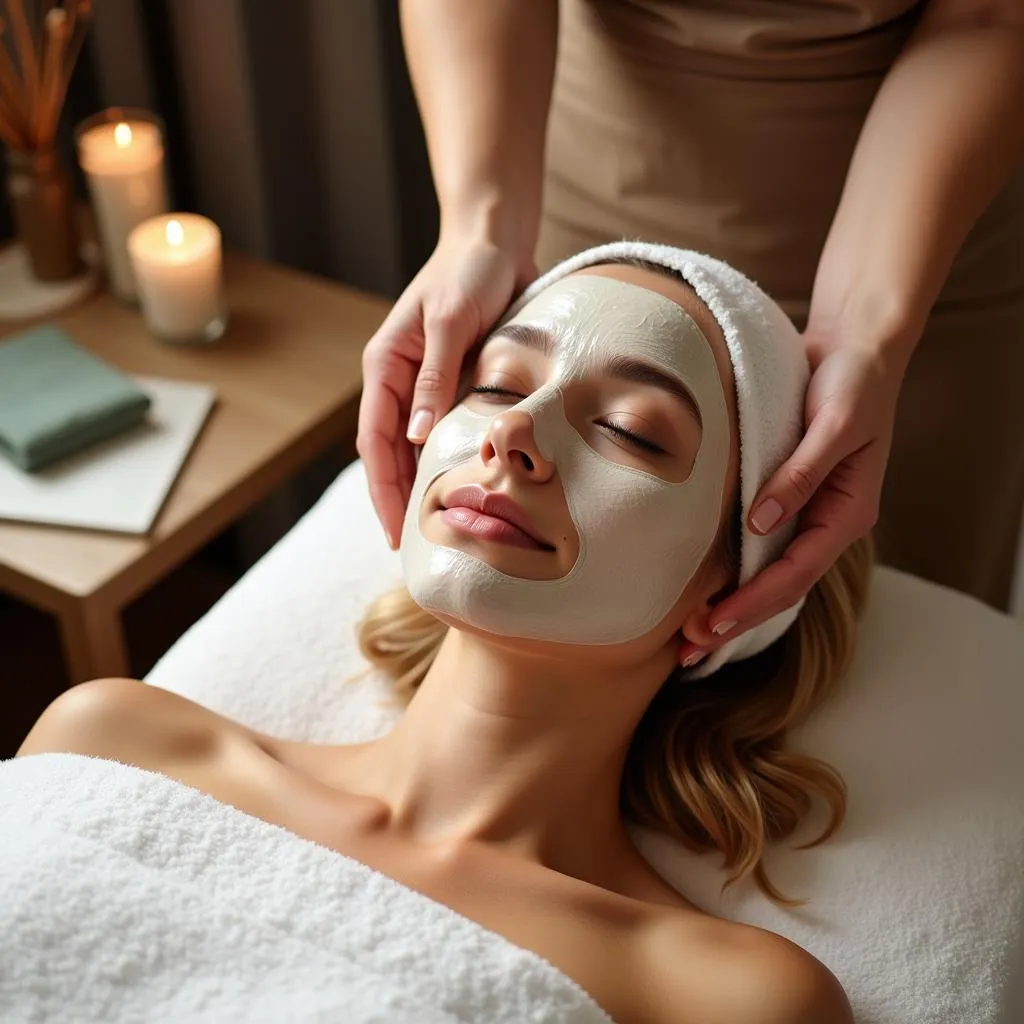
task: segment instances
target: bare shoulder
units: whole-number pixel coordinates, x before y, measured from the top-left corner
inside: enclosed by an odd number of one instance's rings
[[[19,749],[16,756],[50,752],[78,753],[156,769],[168,762],[200,757],[212,750],[228,720],[184,697],[133,679],[121,678],[103,678],[76,685],[56,698],[41,715]]]
[[[752,1024],[853,1024],[852,1010],[843,988],[829,969],[806,950],[782,937],[760,929],[749,928],[744,944],[747,954],[737,960],[733,988],[730,994],[735,1022],[748,1021]]]
[[[651,967],[651,989],[658,992],[666,1012],[653,1015],[655,1020],[679,1022],[684,1019],[674,1014],[680,1006],[694,1007],[694,1021],[720,1021],[732,1024],[854,1024],[851,1007],[839,981],[819,960],[789,940],[762,929],[686,912],[677,912],[660,919],[649,938],[647,960]]]

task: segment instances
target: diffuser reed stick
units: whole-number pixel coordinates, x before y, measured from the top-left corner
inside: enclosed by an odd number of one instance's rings
[[[91,0],[66,0],[62,5],[45,0],[39,12],[35,0],[29,0],[29,13],[23,0],[3,0],[4,17],[0,17],[0,136],[8,148],[22,152],[44,152],[52,149],[69,83],[92,16]]]

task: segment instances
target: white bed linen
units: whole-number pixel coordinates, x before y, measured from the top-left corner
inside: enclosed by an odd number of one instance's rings
[[[782,890],[811,901],[802,911],[780,911],[748,884],[719,895],[723,875],[714,856],[698,857],[650,833],[637,836],[638,845],[656,868],[683,893],[711,911],[772,929],[804,946],[831,968],[845,985],[862,1024],[1022,1024],[1024,1018],[1024,631],[1020,624],[952,591],[885,569],[878,571],[856,663],[840,692],[796,736],[796,746],[826,759],[842,772],[850,788],[848,821],[836,837],[816,851],[775,850],[768,866]],[[386,731],[395,714],[377,704],[388,690],[378,678],[346,682],[362,668],[352,628],[371,597],[400,580],[398,556],[388,550],[366,494],[363,466],[357,463],[340,476],[313,510],[168,652],[147,679],[265,731],[312,742],[357,741]]]

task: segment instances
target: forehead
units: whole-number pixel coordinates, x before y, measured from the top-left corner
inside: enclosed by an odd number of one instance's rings
[[[687,378],[704,377],[710,372],[719,377],[712,349],[694,318],[676,301],[646,287],[602,274],[581,272],[557,281],[533,299],[507,323],[538,328],[549,336],[553,355],[559,362],[579,369],[622,356],[641,358]]]
[[[574,273],[573,277],[602,277],[637,286],[662,296],[681,308],[693,318],[713,349],[720,342],[727,355],[727,349],[721,328],[708,307],[699,297],[693,287],[674,272],[626,263],[606,263],[586,267]]]

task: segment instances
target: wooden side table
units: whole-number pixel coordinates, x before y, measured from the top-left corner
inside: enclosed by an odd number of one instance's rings
[[[218,399],[150,534],[130,536],[0,521],[0,589],[58,617],[72,684],[99,676],[127,675],[129,665],[121,617],[122,609],[333,444],[354,445],[361,380],[361,351],[390,308],[387,300],[230,252],[225,259],[225,286],[230,318],[228,331],[218,344],[205,348],[173,347],[160,342],[147,333],[138,312],[105,293],[53,320],[92,353],[127,372],[212,383]]]

